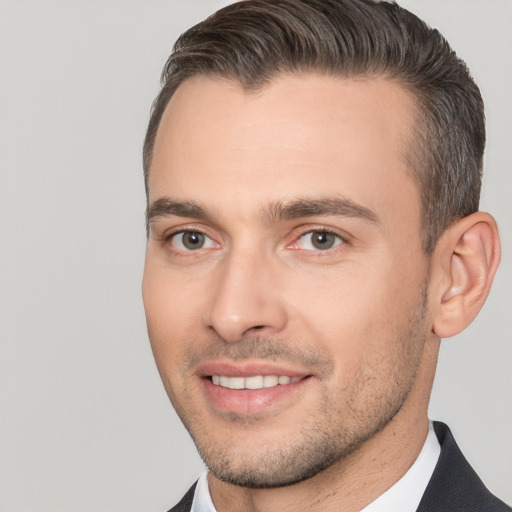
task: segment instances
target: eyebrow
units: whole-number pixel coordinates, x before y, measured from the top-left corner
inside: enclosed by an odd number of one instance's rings
[[[149,205],[146,212],[146,226],[148,231],[151,223],[156,219],[160,217],[172,216],[185,217],[207,220],[211,218],[211,216],[202,206],[190,201],[177,201],[167,197],[161,197]]]
[[[300,199],[289,202],[278,202],[274,203],[268,208],[264,209],[263,213],[269,223],[276,222],[280,220],[289,220],[303,217],[324,216],[338,216],[356,218],[364,220],[373,223],[378,223],[378,217],[373,211],[348,199],[336,197],[337,198],[307,199],[309,198]]]
[[[335,197],[337,198],[310,199],[306,198],[294,200],[289,202],[279,201],[275,202],[261,210],[262,216],[266,223],[271,224],[283,220],[292,220],[298,218],[318,216],[338,216],[356,218],[373,223],[378,223],[378,218],[376,214],[367,208],[348,199]],[[160,217],[172,216],[185,217],[203,220],[211,220],[213,216],[203,207],[191,201],[178,201],[166,196],[158,199],[148,206],[146,214],[146,225],[148,232],[150,224]]]

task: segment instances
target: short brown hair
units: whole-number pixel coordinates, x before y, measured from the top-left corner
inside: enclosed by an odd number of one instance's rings
[[[414,15],[393,2],[373,0],[245,0],[223,8],[179,37],[162,73],[162,88],[153,105],[144,145],[143,163],[147,193],[149,171],[156,134],[164,111],[175,90],[184,80],[197,75],[221,77],[237,81],[248,90],[261,88],[279,74],[288,73],[312,72],[348,78],[359,77],[384,76],[396,81],[411,92],[416,101],[417,113],[413,142],[408,149],[412,169],[420,190],[422,206],[422,239],[425,252],[431,253],[444,229],[454,221],[478,210],[485,139],[484,107],[480,92],[463,61],[459,59],[441,34]]]

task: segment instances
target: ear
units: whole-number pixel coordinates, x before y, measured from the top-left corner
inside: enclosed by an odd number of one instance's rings
[[[459,220],[447,228],[439,240],[433,255],[431,271],[435,272],[434,291],[433,331],[441,338],[450,337],[464,330],[474,319],[482,307],[489,293],[500,259],[500,245],[498,229],[493,217],[483,212],[478,212]]]

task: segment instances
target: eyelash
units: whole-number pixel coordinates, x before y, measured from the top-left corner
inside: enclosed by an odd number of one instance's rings
[[[342,246],[348,243],[346,238],[335,231],[323,228],[317,229],[310,229],[307,231],[300,234],[296,238],[292,245],[294,250],[302,250],[310,252],[314,252],[318,253],[327,252],[337,247]],[[335,236],[334,245],[323,249],[316,247],[316,249],[305,249],[301,247],[298,247],[299,241],[309,235],[316,235]],[[311,243],[314,245],[314,242]]]
[[[181,254],[185,252],[194,253],[204,248],[202,247],[195,249],[188,249],[184,248],[182,249],[174,247],[172,243],[174,239],[180,235],[193,234],[200,235],[211,241],[214,245],[220,245],[204,231],[197,228],[191,229],[182,229],[171,233],[165,236],[163,241],[164,245],[169,245],[172,251],[176,252]],[[183,245],[183,242],[180,243]]]
[[[327,253],[332,250],[344,245],[348,243],[348,239],[335,231],[323,228],[311,229],[298,233],[293,242],[286,247],[296,250],[300,250],[312,253]],[[177,254],[189,253],[190,254],[198,252],[202,249],[210,249],[220,245],[203,230],[195,227],[194,228],[182,229],[167,234],[163,239],[163,245],[168,245],[171,251]],[[196,249],[178,248],[173,245],[173,240],[180,235],[186,234],[197,234],[205,237],[209,241],[210,247],[200,247]],[[330,236],[335,237],[334,244],[330,247],[323,249],[317,247],[312,249],[300,247],[298,245],[301,239],[314,234]],[[181,243],[183,247],[183,240]]]

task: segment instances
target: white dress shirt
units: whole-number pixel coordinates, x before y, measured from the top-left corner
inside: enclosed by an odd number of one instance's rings
[[[201,475],[198,480],[195,491],[192,505],[191,512],[217,512],[213,504],[209,491],[208,483],[207,478],[207,473],[206,469]]]
[[[424,445],[416,460],[403,477],[384,493],[359,512],[415,512],[420,502],[437,463],[440,453],[440,446],[434,431],[432,422],[430,422],[429,431]],[[217,512],[213,504],[209,491],[207,477],[207,471],[204,471],[197,482],[191,512]]]

